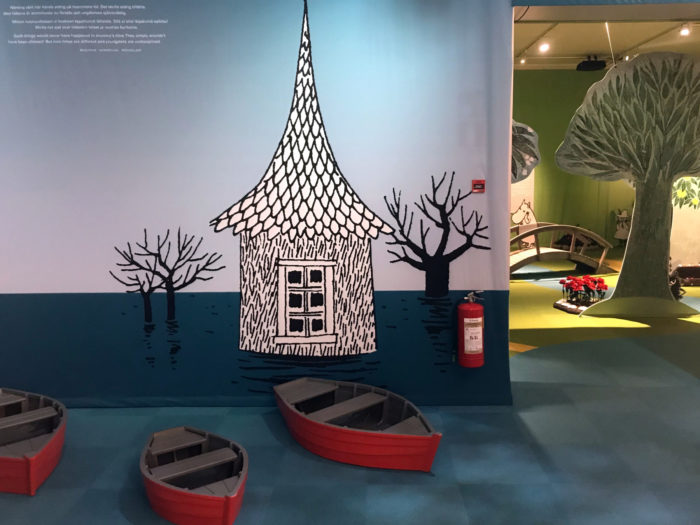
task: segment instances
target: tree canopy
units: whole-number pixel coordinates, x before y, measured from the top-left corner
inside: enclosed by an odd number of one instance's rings
[[[603,79],[591,87],[570,123],[564,141],[556,153],[557,164],[566,171],[604,180],[616,180],[624,178],[636,183],[657,179],[671,182],[680,177],[700,174],[700,60],[690,56],[672,53],[649,53],[619,64],[610,70]]]

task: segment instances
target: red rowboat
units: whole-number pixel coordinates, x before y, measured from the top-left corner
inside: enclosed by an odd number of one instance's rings
[[[155,512],[165,519],[178,525],[231,525],[235,520],[241,507],[248,470],[248,457],[244,448],[230,440],[204,431],[188,427],[177,427],[152,434],[141,456],[140,467],[149,501]]]
[[[34,495],[39,487],[53,471],[60,459],[65,438],[66,418],[66,407],[57,401],[42,395],[2,388],[0,392],[0,491],[21,494]]]
[[[312,378],[301,378],[274,387],[277,404],[293,437],[306,449],[323,457],[341,462],[364,466],[392,469],[430,471],[441,437],[412,403],[398,395],[380,388],[354,383]]]

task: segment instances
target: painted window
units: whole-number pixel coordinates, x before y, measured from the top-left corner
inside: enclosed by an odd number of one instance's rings
[[[337,340],[334,332],[333,285],[333,275],[336,264],[331,261],[309,260],[280,260],[278,264],[278,308],[277,343],[295,343],[314,342],[333,343]]]

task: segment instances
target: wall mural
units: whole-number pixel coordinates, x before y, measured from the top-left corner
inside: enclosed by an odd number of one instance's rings
[[[532,205],[530,201],[523,199],[517,209],[511,213],[511,220],[513,224],[520,226],[536,225],[537,221],[534,210],[532,209]]]
[[[700,265],[700,245],[697,241],[697,233],[700,229],[700,177],[683,177],[676,182],[673,189],[673,201],[674,205],[671,238],[671,264],[672,268],[682,265]]]
[[[153,323],[151,294],[159,289],[165,291],[167,308],[166,321],[175,321],[175,292],[180,291],[198,281],[210,281],[213,277],[212,273],[222,270],[225,266],[217,264],[223,255],[216,253],[201,253],[199,249],[203,241],[202,236],[195,243],[195,236],[184,233],[178,228],[175,238],[171,239],[169,230],[162,236],[157,234],[155,242],[150,244],[146,228],[143,232],[143,241],[134,243],[135,249],[129,241],[125,248],[114,247],[121,259],[117,264],[118,274],[110,270],[109,274],[116,280],[127,288],[127,293],[139,293],[143,301],[145,323]]]
[[[370,239],[377,238],[380,233],[391,233],[392,229],[367,207],[349,185],[339,168],[328,141],[317,97],[312,60],[308,21],[308,9],[305,3],[293,99],[285,130],[266,172],[256,187],[211,222],[217,232],[230,228],[241,237],[241,262],[240,349],[254,352],[306,356],[336,356],[375,352],[376,344]]]
[[[693,209],[700,209],[700,178],[694,177],[681,177],[674,185],[672,194],[674,206],[681,208],[687,207]]]
[[[473,194],[472,190],[463,194],[461,188],[453,195],[455,172],[452,173],[446,186],[447,172],[437,181],[431,176],[431,192],[420,196],[420,202],[414,203],[424,218],[419,219],[417,228],[418,238],[413,237],[414,211],[409,212],[407,205],[401,203],[401,192],[393,189],[391,202],[385,195],[385,203],[397,226],[392,234],[393,240],[387,243],[394,248],[388,250],[395,258],[392,263],[403,262],[425,273],[425,296],[430,297],[445,297],[449,291],[449,272],[450,264],[470,249],[489,250],[490,248],[485,242],[489,238],[484,234],[488,227],[483,222],[484,217],[475,210],[469,212],[467,216],[461,203]],[[457,246],[448,250],[448,243],[452,234],[463,238]],[[432,226],[438,234],[433,239],[432,247],[429,239]]]
[[[700,153],[697,148],[700,131],[700,60],[690,56],[671,53],[652,53],[638,56],[629,62],[622,62],[610,70],[602,80],[592,85],[570,123],[564,140],[556,153],[556,163],[565,171],[607,181],[626,179],[635,185],[635,200],[631,229],[618,282],[612,297],[588,309],[586,315],[609,316],[633,315],[642,316],[677,317],[695,314],[695,310],[674,300],[668,285],[668,269],[672,215],[672,189],[678,178],[700,175]]]
[[[3,117],[0,122],[0,157],[9,168],[0,170],[0,230],[14,248],[0,262],[0,329],[15,360],[0,368],[0,383],[48,393],[79,406],[243,405],[272,403],[271,386],[302,376],[317,376],[387,386],[421,404],[509,403],[507,228],[506,196],[508,161],[509,109],[501,102],[510,94],[509,44],[500,41],[475,56],[472,42],[512,28],[510,0],[397,3],[391,0],[270,0],[264,10],[255,2],[220,0],[198,3],[143,0],[149,19],[168,20],[167,38],[139,53],[85,53],[69,47],[17,46],[7,50],[8,82],[0,82]],[[484,290],[486,363],[483,368],[466,370],[456,363],[456,306],[473,289]],[[487,192],[471,194],[470,178],[486,179]],[[43,203],[41,216],[25,212],[37,200]],[[7,41],[10,24],[0,25],[0,42]],[[313,63],[308,11],[315,29]],[[426,46],[432,33],[442,37]],[[104,220],[85,221],[87,213]]]
[[[538,142],[538,134],[529,126],[512,120],[511,153],[511,224],[517,227],[517,234],[537,227],[537,221],[533,207],[534,197],[534,171],[541,159]],[[528,236],[521,241],[519,248],[525,248],[535,244],[535,236]]]

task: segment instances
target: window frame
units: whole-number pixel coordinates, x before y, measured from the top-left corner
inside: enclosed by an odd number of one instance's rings
[[[335,261],[308,259],[301,260],[293,259],[278,259],[277,264],[277,287],[278,295],[277,334],[274,339],[276,344],[331,343],[336,343],[337,337],[335,331],[334,312],[333,279],[336,265]],[[289,323],[292,318],[304,318],[304,332],[300,334],[289,332]],[[296,291],[302,295],[302,305],[300,309],[289,307],[289,294]],[[302,282],[298,285],[289,283],[287,277],[290,271],[302,270]],[[312,293],[323,293],[323,306],[311,307],[310,302]],[[315,336],[311,330],[313,319],[323,319],[324,329]],[[311,271],[322,270],[322,282],[318,285],[311,284]]]

